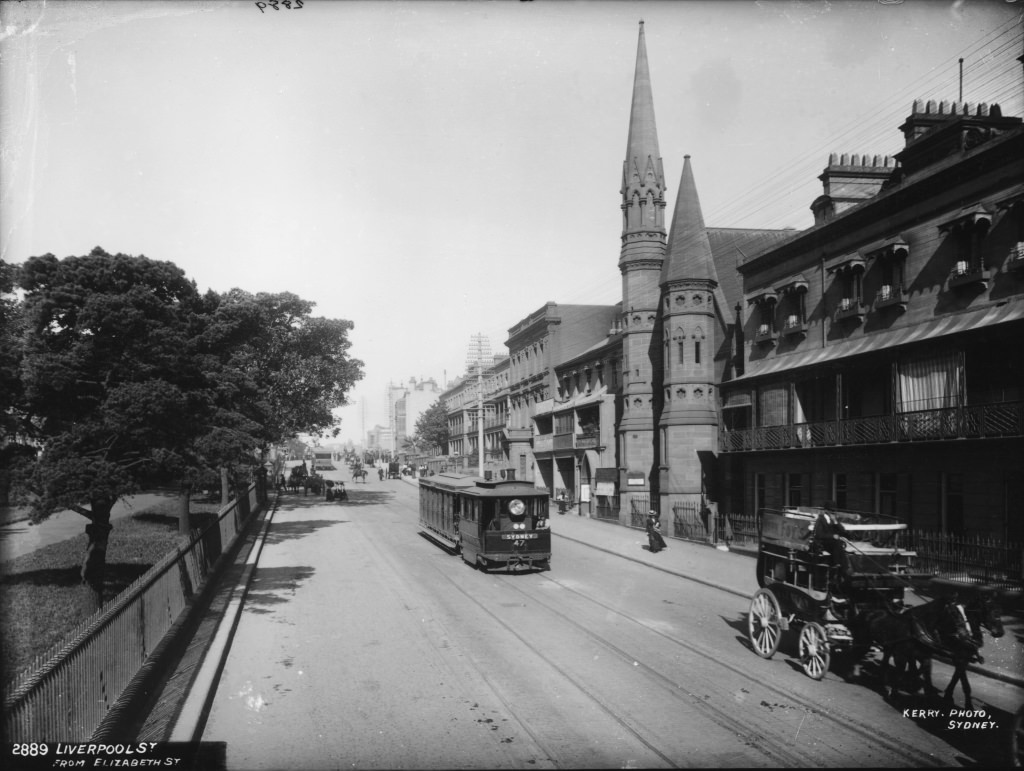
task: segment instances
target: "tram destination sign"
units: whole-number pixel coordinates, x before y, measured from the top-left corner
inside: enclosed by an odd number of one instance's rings
[[[501,535],[501,540],[514,540],[535,539],[539,538],[539,534],[535,533],[505,533]]]

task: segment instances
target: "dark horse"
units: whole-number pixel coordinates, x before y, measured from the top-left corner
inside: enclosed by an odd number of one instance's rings
[[[970,685],[967,676],[967,665],[975,661],[983,664],[983,659],[979,652],[983,644],[983,630],[987,630],[993,638],[1001,638],[1004,633],[1001,608],[996,600],[988,593],[978,593],[969,601],[959,607],[963,613],[970,637],[964,640],[954,639],[948,645],[948,651],[954,666],[954,674],[944,693],[944,699],[951,702],[956,685],[960,682],[964,695],[964,708],[969,710],[973,708]],[[943,640],[944,648],[948,644]]]
[[[360,480],[365,483],[366,479],[368,475],[366,470],[363,468],[359,468],[352,471],[352,481]]]
[[[910,664],[919,668],[927,697],[939,695],[931,680],[931,659],[936,652],[950,655],[951,649],[965,647],[970,643],[971,633],[962,607],[952,597],[941,597],[934,600],[898,612],[889,608],[864,612],[859,620],[866,638],[882,648],[883,688],[887,699],[894,697]],[[889,661],[891,657],[896,670],[894,678],[890,672]]]

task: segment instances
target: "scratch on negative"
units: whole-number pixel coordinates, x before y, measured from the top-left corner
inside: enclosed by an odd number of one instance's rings
[[[803,723],[806,719],[807,715],[805,713],[802,717],[801,722],[794,737],[794,741],[798,738],[800,730],[801,730]]]

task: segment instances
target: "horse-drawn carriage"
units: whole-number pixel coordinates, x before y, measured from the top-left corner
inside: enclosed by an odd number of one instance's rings
[[[862,630],[866,612],[900,607],[909,581],[914,552],[900,548],[894,535],[907,526],[887,517],[862,515],[823,509],[802,507],[780,511],[765,510],[760,517],[760,541],[757,568],[758,590],[752,599],[748,619],[749,638],[756,654],[768,659],[777,651],[783,631],[799,628],[799,658],[805,674],[820,680],[829,669],[832,651],[869,647],[871,641]]]
[[[951,660],[955,672],[943,695],[949,700],[957,683],[963,686],[966,709],[971,707],[971,691],[966,675],[967,663],[979,660],[983,628],[996,638],[1003,634],[1000,606],[992,593],[982,588],[968,588],[935,579],[932,575],[911,572],[916,553],[901,546],[899,535],[908,526],[886,516],[804,507],[761,513],[757,578],[759,588],[752,599],[748,619],[749,639],[756,654],[768,659],[777,651],[783,631],[799,629],[798,655],[805,674],[821,680],[830,667],[833,652],[846,654],[854,666],[872,646],[881,650],[886,696],[893,696],[906,666],[919,665],[929,695],[937,693],[932,685],[930,664],[933,654]],[[930,600],[907,608],[902,602],[907,587],[936,596]],[[897,673],[890,682],[889,659],[895,660]]]

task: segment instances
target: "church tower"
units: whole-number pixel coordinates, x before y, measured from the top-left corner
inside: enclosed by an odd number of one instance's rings
[[[717,275],[688,154],[684,163],[665,259],[661,273],[662,393],[663,403],[659,423],[661,461],[660,504],[663,520],[676,504],[705,506],[708,502],[707,480],[711,478],[711,457],[717,446],[718,422],[714,389],[717,316],[715,306]]]
[[[665,183],[657,136],[643,21],[640,25],[626,156],[621,185],[623,225],[619,266],[622,277],[622,397],[622,414],[618,430],[620,510],[628,521],[633,498],[650,496],[653,505],[658,480],[657,437],[655,430],[656,399],[661,397],[655,391],[654,377],[660,366],[660,344],[654,335],[659,305],[659,283],[666,246],[666,234],[664,221]]]

